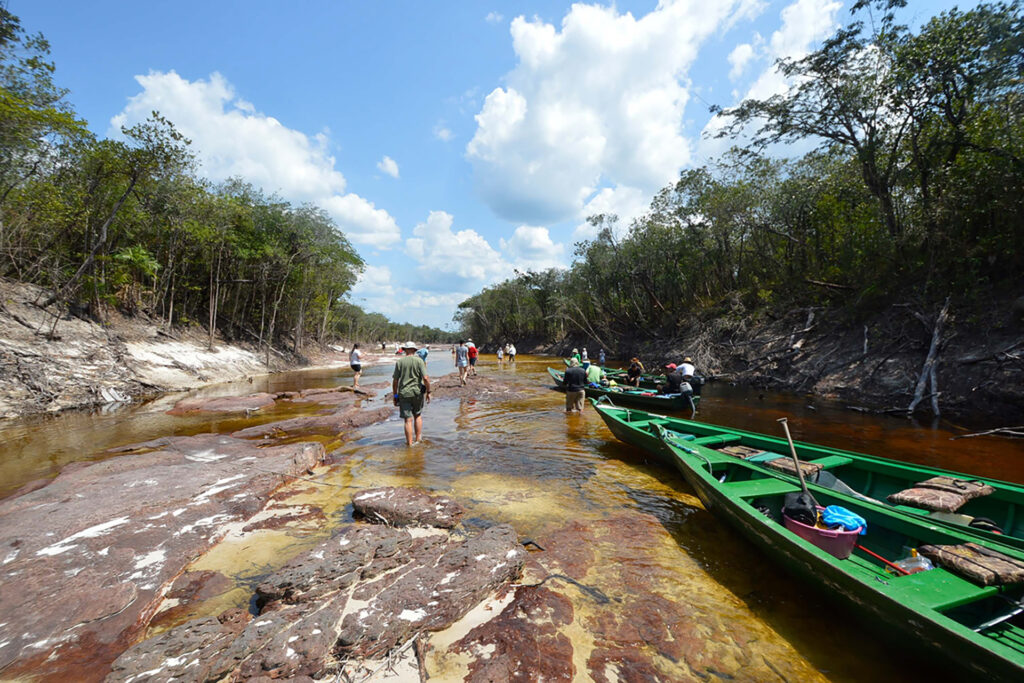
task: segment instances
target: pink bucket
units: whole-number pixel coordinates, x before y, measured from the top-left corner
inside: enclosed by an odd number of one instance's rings
[[[857,543],[861,528],[850,531],[841,528],[835,530],[823,529],[807,525],[783,515],[784,524],[786,528],[810,543],[839,559],[848,559]],[[819,513],[824,508],[818,507]]]

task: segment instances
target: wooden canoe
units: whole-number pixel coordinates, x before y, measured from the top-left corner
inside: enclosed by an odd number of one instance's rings
[[[690,400],[684,395],[679,394],[665,395],[660,395],[650,390],[636,389],[625,387],[608,388],[587,386],[585,390],[587,396],[595,399],[603,397],[615,404],[620,404],[665,411],[691,411]],[[564,388],[564,373],[552,368],[548,368],[548,372],[558,387]],[[694,395],[693,400],[694,404],[699,402],[700,398]]]
[[[715,449],[736,433],[702,435],[676,422],[671,430],[658,423],[661,418],[619,408],[594,404],[613,432],[628,442],[654,448],[660,458],[680,471],[706,506],[803,581],[859,612],[872,628],[886,629],[903,644],[914,645],[925,654],[945,657],[967,676],[962,679],[1024,681],[1024,584],[984,585],[976,578],[968,578],[960,569],[944,566],[908,575],[893,572],[885,563],[902,557],[906,548],[963,547],[967,544],[1017,563],[1024,563],[1023,550],[980,538],[973,530],[932,523],[919,515],[893,507],[872,503],[822,487],[810,485],[819,506],[840,505],[866,519],[866,535],[858,536],[851,555],[843,560],[823,550],[823,543],[808,541],[787,528],[781,514],[784,496],[801,490],[794,479]],[[817,460],[846,456],[818,454]]]
[[[971,532],[989,540],[1024,549],[1024,486],[1004,481],[918,465],[860,453],[806,443],[796,442],[795,446],[799,459],[805,463],[805,475],[810,483],[844,492],[853,497],[864,496],[884,507],[891,507],[926,519],[930,522],[958,528],[975,524]],[[750,463],[765,471],[774,471],[770,464],[776,460],[789,471],[781,473],[796,482],[795,470],[784,463],[791,462],[786,439],[637,410],[605,409],[603,405],[600,414],[616,437],[664,458],[664,449],[658,436],[658,428],[666,429],[686,440],[696,440],[726,455],[733,455]],[[968,501],[953,512],[934,511],[904,504],[889,503],[889,497],[936,477],[945,477],[962,482],[980,482],[993,488],[992,493]],[[994,525],[1002,534],[986,530]]]

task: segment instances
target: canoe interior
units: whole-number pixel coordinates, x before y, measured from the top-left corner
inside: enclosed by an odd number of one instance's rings
[[[885,581],[884,592],[890,598],[923,614],[932,612],[970,631],[1013,612],[1024,603],[1024,586],[980,586],[941,567],[906,576],[896,574],[882,562],[863,550],[861,546],[890,561],[905,557],[910,549],[925,544],[957,544],[965,539],[945,528],[926,525],[898,513],[886,513],[872,508],[854,506],[844,497],[816,489],[814,495],[820,505],[840,505],[852,509],[867,520],[868,533],[862,537],[850,558],[839,560],[829,556],[824,560],[841,565],[843,573],[862,583]],[[806,543],[783,527],[782,510],[785,494],[800,491],[796,483],[773,477],[765,477],[755,468],[740,462],[704,461],[693,455],[713,478],[724,497],[745,508],[748,515],[763,515],[777,524],[777,533],[798,544]],[[1024,613],[1019,613],[974,635],[1005,646],[1009,651],[1008,656],[1024,665]]]
[[[848,559],[838,559],[786,529],[782,517],[785,495],[801,490],[797,479],[723,452],[724,447],[745,442],[788,453],[787,442],[756,435],[626,408],[594,405],[615,436],[649,451],[680,471],[706,505],[798,575],[854,605],[874,621],[915,637],[917,645],[944,654],[971,673],[1002,680],[1024,680],[1024,585],[984,586],[941,567],[909,575],[899,575],[875,555],[895,562],[923,544],[956,545],[975,542],[1017,560],[1024,560],[1023,549],[996,541],[988,542],[978,530],[937,522],[895,506],[871,502],[812,484],[812,492],[820,506],[840,505],[855,512],[867,521],[867,530]],[[883,462],[869,457],[862,479],[849,479],[877,492],[898,482],[904,469],[911,469],[910,480],[921,481],[923,469],[896,463],[888,470]],[[801,444],[798,448],[803,460],[814,461],[837,473],[848,473],[855,454]]]
[[[933,476],[944,475],[972,479],[966,475],[836,449],[797,442],[795,446],[800,461],[819,464],[825,472],[830,473],[859,494],[884,502],[890,494],[912,487],[916,483]],[[791,458],[787,442],[783,439],[634,410],[624,410],[617,413],[618,418],[658,440],[656,424],[686,440],[699,440],[702,445],[719,451],[726,446],[745,446],[764,453],[760,460],[774,453],[781,457]],[[992,520],[1003,532],[1002,536],[978,530],[980,535],[1024,550],[1024,486],[987,479],[983,480],[996,486],[996,493],[969,501],[957,510],[955,517],[900,505],[893,507],[943,523],[955,522],[956,516],[981,517]]]

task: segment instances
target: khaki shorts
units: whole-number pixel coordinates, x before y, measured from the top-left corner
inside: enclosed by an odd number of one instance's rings
[[[580,390],[578,391],[566,391],[566,411],[582,411],[584,407],[585,397],[585,390]]]
[[[421,414],[424,403],[424,394],[419,394],[413,397],[400,397],[399,401],[400,417],[406,419],[417,417]]]

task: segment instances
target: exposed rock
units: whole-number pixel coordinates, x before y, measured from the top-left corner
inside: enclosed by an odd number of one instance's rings
[[[238,438],[273,438],[310,434],[324,434],[333,436],[354,429],[385,420],[395,412],[393,406],[382,406],[373,409],[351,408],[326,415],[319,415],[294,418],[257,425],[233,432],[232,436]]]
[[[569,626],[573,621],[574,610],[569,599],[544,586],[519,588],[515,600],[506,607],[498,617],[475,628],[464,638],[451,647],[449,653],[464,653],[471,658],[467,681],[560,680],[574,680],[576,672],[573,660],[574,649],[569,638],[561,629]],[[482,652],[490,653],[485,658],[478,655]]]
[[[322,545],[294,559],[257,587],[261,612],[241,629],[217,619],[197,619],[134,646],[117,659],[107,681],[128,681],[143,675],[150,681],[248,680],[321,678],[338,670],[340,658],[376,656],[396,648],[418,632],[445,629],[463,616],[475,605],[519,573],[525,556],[511,527],[499,524],[469,539],[456,538],[439,529],[427,534],[378,525],[350,524]]]
[[[395,526],[431,526],[450,529],[457,525],[466,511],[460,504],[445,496],[432,496],[419,489],[383,487],[363,491],[352,497],[355,512],[373,523],[381,522]]]
[[[257,393],[246,396],[227,396],[210,398],[198,397],[187,398],[177,402],[167,414],[181,415],[195,413],[250,412],[274,405],[275,401],[275,395],[266,393]]]
[[[494,395],[500,395],[504,398],[512,398],[519,394],[502,380],[489,377],[485,375],[469,376],[466,386],[461,385],[458,374],[448,374],[432,380],[431,384],[432,392],[432,399],[454,398],[495,397]]]
[[[255,449],[251,442],[208,434],[191,437],[170,437],[119,450],[126,455],[69,467],[44,488],[0,501],[0,615],[0,668],[7,679],[22,676],[54,680],[94,680],[103,676],[112,661],[138,636],[174,579],[195,558],[219,540],[231,525],[248,520],[265,505],[272,491],[290,476],[305,473],[323,458],[323,446],[314,442]]]

